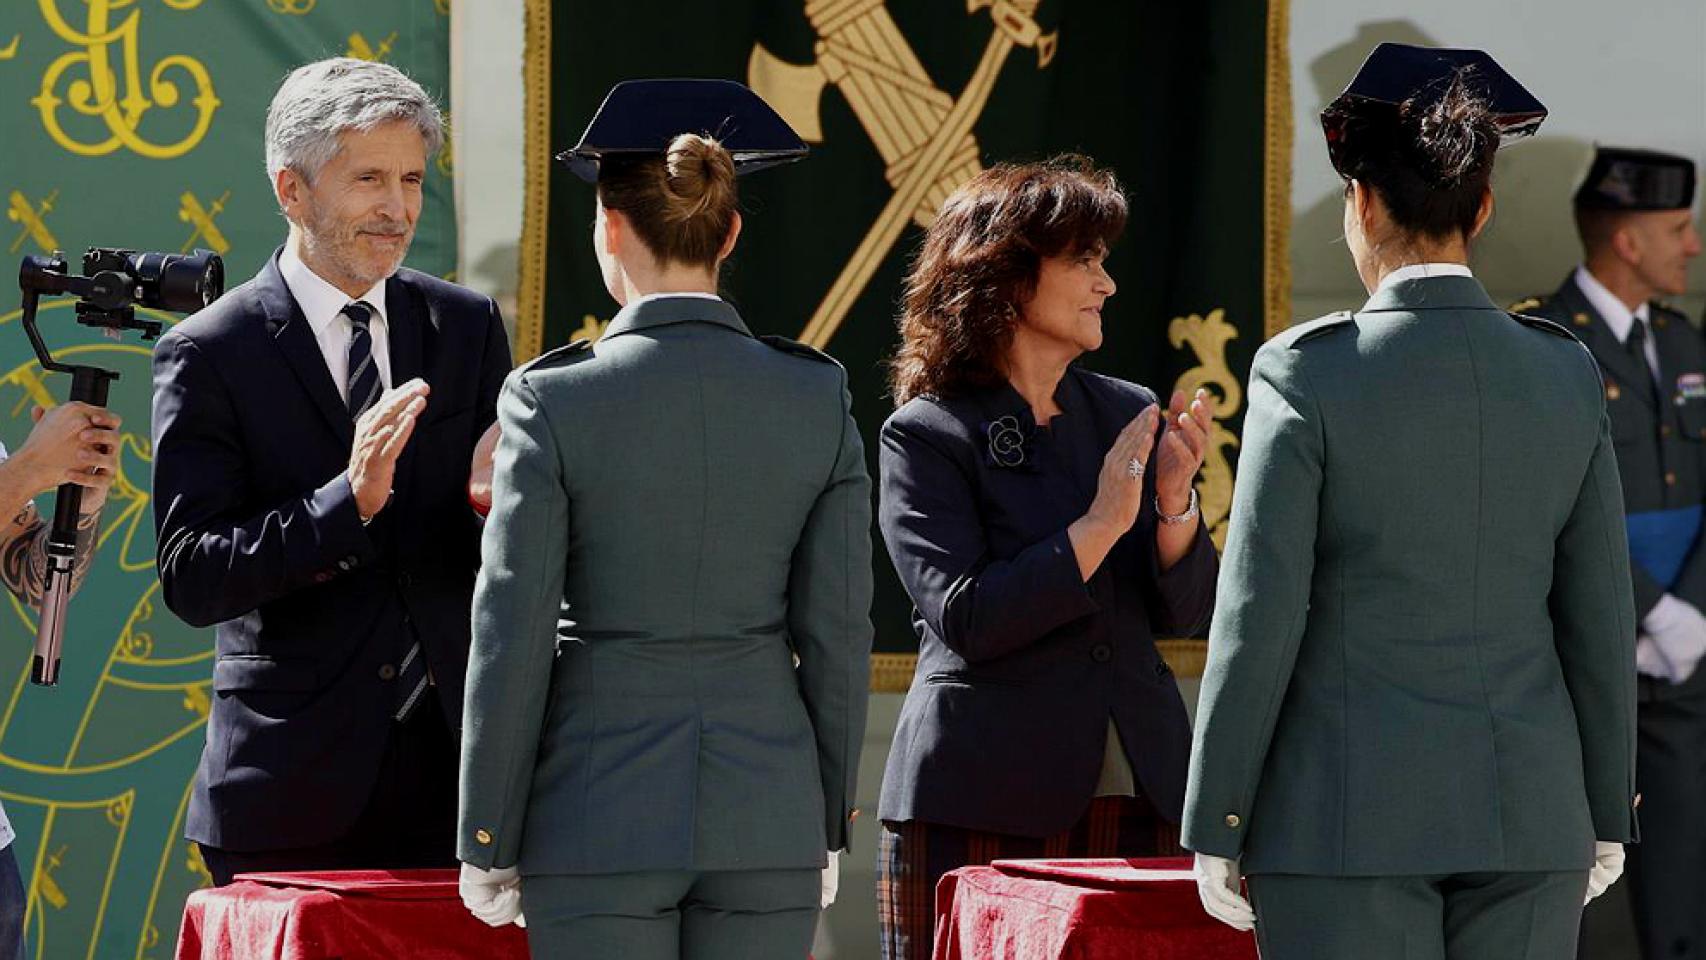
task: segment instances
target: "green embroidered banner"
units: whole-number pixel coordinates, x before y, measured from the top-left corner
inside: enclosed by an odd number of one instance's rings
[[[902,275],[926,225],[948,193],[987,164],[1078,151],[1117,171],[1132,198],[1130,227],[1107,263],[1120,288],[1105,310],[1106,343],[1088,365],[1168,393],[1203,385],[1215,393],[1219,428],[1200,485],[1205,518],[1220,528],[1229,509],[1243,379],[1268,326],[1284,327],[1290,135],[1285,0],[1227,0],[1187,4],[1037,0],[906,3],[877,0],[735,0],[698,4],[640,0],[619,4],[534,0],[529,13],[548,18],[549,70],[534,61],[532,103],[549,116],[548,143],[530,143],[530,215],[517,341],[520,356],[598,332],[615,310],[588,245],[595,193],[564,170],[538,168],[549,151],[574,144],[605,93],[616,81],[654,75],[743,79],[767,99],[814,148],[806,161],[743,179],[744,230],[724,286],[754,331],[801,338],[841,359],[852,375],[855,407],[874,466],[876,429],[891,410],[882,363],[893,349]],[[878,560],[877,648],[891,653],[916,649],[906,599],[884,558]]]
[[[89,245],[174,252],[208,247],[224,256],[230,286],[251,277],[287,232],[264,171],[263,119],[273,92],[290,68],[326,56],[347,55],[392,62],[446,102],[449,76],[449,0],[25,0],[0,10],[0,203],[7,211],[0,238],[0,441],[15,450],[28,433],[30,408],[66,396],[68,378],[41,374],[18,323],[16,265],[23,255],[65,250],[75,271]],[[120,370],[111,405],[125,419],[121,470],[103,520],[98,563],[71,610],[61,684],[46,690],[26,682],[35,617],[8,595],[0,602],[0,800],[17,831],[16,851],[28,889],[28,956],[38,958],[162,958],[171,956],[184,897],[208,879],[197,853],[180,837],[187,792],[203,739],[212,667],[211,633],[189,629],[158,603],[150,504],[149,347],[132,333],[115,342],[75,323],[69,300],[45,300],[38,324],[58,356]],[[443,276],[454,268],[455,242],[449,151],[429,171],[424,209],[409,265]]]

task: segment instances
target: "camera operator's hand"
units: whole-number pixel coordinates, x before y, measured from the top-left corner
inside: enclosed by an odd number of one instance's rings
[[[372,519],[390,499],[396,463],[411,436],[420,415],[425,409],[430,388],[423,380],[416,378],[386,392],[356,421],[354,442],[347,475],[361,519],[365,522]]]
[[[111,411],[79,402],[71,402],[46,410],[37,406],[31,413],[36,425],[13,458],[14,468],[22,470],[29,481],[30,497],[51,491],[65,483],[72,483],[84,488],[80,511],[84,516],[98,513],[116,474],[119,437],[117,431],[123,420]]]

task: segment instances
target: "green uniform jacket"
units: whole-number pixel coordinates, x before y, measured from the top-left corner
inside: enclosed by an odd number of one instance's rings
[[[512,373],[498,403],[502,432],[476,596],[463,732],[458,857],[480,867],[517,865],[527,875],[669,870],[791,869],[824,865],[828,848],[845,848],[866,711],[871,639],[870,484],[842,367],[792,341],[754,339],[730,305],[710,298],[676,296],[641,300],[618,313],[597,346],[572,345]]]
[[[1200,699],[1182,839],[1193,851],[1242,860],[1245,873],[1376,876],[1587,869],[1595,838],[1626,842],[1634,837],[1634,616],[1619,487],[1598,374],[1589,353],[1558,325],[1503,313],[1471,277],[1436,277],[1400,282],[1377,293],[1362,309],[1293,328],[1260,348],[1252,368],[1243,447]]]
[[[1600,366],[1632,542],[1637,541],[1632,569],[1636,619],[1643,619],[1666,591],[1702,610],[1706,610],[1706,550],[1699,549],[1700,507],[1706,496],[1706,341],[1683,314],[1658,302],[1650,302],[1650,323],[1662,374],[1656,405],[1649,367],[1625,348],[1579,287],[1572,272],[1552,297],[1519,304],[1527,312],[1567,325],[1591,350]],[[1676,688],[1666,684],[1653,690],[1664,695],[1706,692],[1706,671],[1698,671],[1689,683]],[[1640,562],[1644,556],[1653,569]]]

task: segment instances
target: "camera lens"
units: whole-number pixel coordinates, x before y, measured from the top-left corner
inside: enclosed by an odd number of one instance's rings
[[[137,301],[142,306],[179,313],[192,313],[210,304],[222,294],[224,287],[222,258],[212,252],[198,249],[191,255],[177,255],[153,253],[133,254],[130,267],[138,280],[142,293]]]

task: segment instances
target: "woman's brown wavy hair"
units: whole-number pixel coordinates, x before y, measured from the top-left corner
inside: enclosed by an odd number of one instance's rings
[[[902,343],[890,363],[890,388],[897,406],[919,395],[947,396],[999,383],[1004,377],[1003,364],[1022,306],[1033,295],[1043,260],[1058,256],[1074,256],[1110,245],[1122,232],[1129,212],[1126,197],[1111,171],[1099,169],[1085,156],[1060,156],[1041,163],[994,165],[953,192],[930,227],[906,280],[903,310],[898,323]]]

